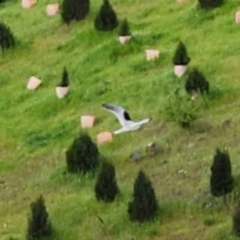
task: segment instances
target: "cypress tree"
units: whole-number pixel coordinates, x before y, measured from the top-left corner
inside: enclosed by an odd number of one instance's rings
[[[240,237],[240,202],[239,200],[234,210],[234,213],[232,217],[232,230],[234,235]]]
[[[90,1],[88,0],[63,0],[61,16],[63,21],[68,24],[70,24],[70,22],[74,20],[79,21],[85,18],[88,13],[90,9]]]
[[[100,10],[95,19],[94,24],[95,28],[100,31],[110,31],[112,30],[118,26],[118,20],[115,12],[108,0],[104,0],[103,4],[100,9]]]
[[[36,201],[31,203],[30,208],[31,206],[31,216],[28,220],[28,222],[27,237],[26,235],[27,240],[37,240],[44,237],[50,236],[52,232],[52,227],[51,223],[49,219],[48,213],[46,209],[44,200],[42,196],[40,194],[40,196]]]
[[[139,172],[134,184],[134,186],[133,201],[129,202],[128,208],[128,212],[131,221],[135,221],[142,222],[146,221],[151,220],[155,217],[157,213],[158,205],[154,190],[152,186],[151,181],[146,177],[145,173],[141,170]]]
[[[205,77],[203,75],[198,69],[195,68],[191,70],[188,76],[186,81],[185,86],[186,91],[190,94],[192,94],[192,92],[197,92],[204,93],[204,92],[208,93],[209,91],[209,84]]]
[[[15,40],[13,35],[9,27],[3,23],[0,22],[0,47],[2,50],[3,52],[6,48],[7,49],[15,46]]]
[[[219,7],[223,4],[223,0],[198,0],[199,4],[200,7],[204,9],[209,9]]]
[[[179,41],[178,45],[175,51],[175,53],[173,59],[173,61],[172,59],[174,65],[187,65],[190,61],[190,57],[188,55],[186,47],[182,41]]]
[[[127,19],[125,19],[120,23],[119,36],[130,36],[131,34],[129,26]]]
[[[99,158],[99,154],[100,156],[98,149],[96,145],[91,139],[87,133],[81,133],[73,142],[69,149],[67,150],[66,155],[66,159],[68,171],[72,173],[76,173],[80,172],[84,174],[90,171],[93,171],[98,166]]]
[[[114,166],[110,163],[106,161],[103,161],[102,164],[101,169],[96,182],[95,187],[95,195],[97,199],[98,200],[102,200],[106,202],[112,202],[119,191],[119,187],[118,189],[115,173],[115,169]]]
[[[68,73],[65,67],[64,67],[62,75],[62,79],[60,84],[57,86],[66,87],[69,85],[69,80]]]
[[[215,152],[213,163],[211,167],[211,175],[210,179],[211,193],[213,196],[218,197],[223,196],[225,200],[226,194],[227,194],[231,192],[233,188],[233,179],[231,171],[231,165],[230,158],[228,152],[224,151],[220,151],[219,149],[216,149],[216,154]]]

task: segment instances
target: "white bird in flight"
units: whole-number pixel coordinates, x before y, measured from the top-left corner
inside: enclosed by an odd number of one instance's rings
[[[125,108],[113,104],[103,103],[102,106],[103,107],[107,110],[114,114],[118,119],[120,123],[122,126],[122,128],[113,132],[114,134],[118,134],[124,132],[138,130],[143,124],[148,123],[151,119],[152,118],[147,118],[140,121],[132,121],[129,114],[126,109],[123,109]]]

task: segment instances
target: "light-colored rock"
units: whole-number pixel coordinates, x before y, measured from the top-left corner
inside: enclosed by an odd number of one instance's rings
[[[235,23],[239,24],[240,22],[240,11],[237,11],[235,14]]]
[[[119,41],[121,44],[125,44],[125,43],[129,42],[132,37],[131,35],[127,36],[119,36]]]
[[[67,97],[67,95],[69,91],[69,87],[67,86],[68,87],[57,86],[55,90],[56,90],[56,94],[59,99],[64,98],[66,95]]]
[[[110,132],[104,131],[106,132],[102,132],[97,135],[97,141],[98,145],[102,145],[108,142],[111,142],[113,140],[113,136],[111,132]]]
[[[183,76],[187,69],[187,66],[185,65],[175,65],[174,68],[174,72],[176,76],[180,78],[181,77]]]
[[[158,58],[159,58],[160,51],[155,49],[149,49],[147,50],[146,51],[146,57],[148,61],[157,59]]]
[[[32,8],[35,4],[36,6],[37,1],[35,0],[22,0],[22,8],[27,9]]]
[[[59,4],[49,4],[48,6],[47,4],[46,11],[48,16],[52,16],[56,15],[59,11]]]
[[[95,116],[89,115],[83,115],[85,116],[81,116],[81,127],[84,128],[92,128],[94,125],[96,118]]]
[[[177,0],[178,3],[182,4],[187,3],[187,0]]]
[[[43,82],[39,79],[33,76],[31,77],[30,78],[27,85],[27,89],[34,90],[36,90],[42,83]]]

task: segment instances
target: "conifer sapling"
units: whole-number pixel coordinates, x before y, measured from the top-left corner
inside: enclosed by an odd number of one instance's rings
[[[131,34],[129,26],[127,19],[125,19],[120,23],[119,36],[130,36]]]
[[[28,218],[28,222],[27,237],[26,235],[27,240],[34,240],[49,236],[51,235],[52,231],[52,226],[46,209],[44,200],[42,196],[40,194],[40,196],[36,201],[31,203],[30,208],[31,206],[31,215],[29,219]]]
[[[118,26],[118,20],[115,12],[108,0],[103,0],[103,4],[100,9],[100,10],[95,19],[94,24],[95,28],[100,31],[110,31],[114,29]]]
[[[68,73],[65,67],[64,67],[62,75],[62,79],[60,84],[57,86],[66,87],[69,85],[69,80]]]
[[[128,213],[131,221],[135,221],[142,222],[154,219],[157,213],[158,207],[158,203],[156,198],[155,193],[150,180],[146,177],[145,173],[141,170],[142,171],[139,171],[138,175],[134,183],[134,186],[133,201],[129,202],[128,209]]]
[[[75,139],[70,147],[67,151],[66,154],[66,158],[67,168],[69,172],[74,173],[78,173],[80,172],[84,174],[90,171],[94,171],[98,165],[99,161],[99,155],[100,155],[97,147],[95,143],[93,142],[88,134],[83,132]]]
[[[176,65],[187,65],[190,61],[190,57],[188,55],[186,47],[182,41],[181,40],[178,44],[177,49],[176,47],[175,53],[173,59],[173,64]]]
[[[9,27],[3,23],[0,22],[0,47],[2,50],[3,52],[6,48],[7,49],[15,46],[15,40],[13,35]]]
[[[97,180],[95,186],[95,195],[97,199],[98,200],[102,200],[106,202],[110,202],[114,200],[116,198],[115,197],[119,191],[119,187],[118,189],[115,173],[115,169],[114,166],[110,163],[106,161],[103,161],[102,164],[100,172],[97,178]]]
[[[215,152],[213,163],[211,167],[211,175],[210,180],[211,192],[213,196],[218,197],[223,196],[224,198],[227,194],[231,192],[233,188],[233,179],[231,171],[231,165],[230,158],[228,152],[224,151],[220,151],[219,149],[216,149],[216,154]]]

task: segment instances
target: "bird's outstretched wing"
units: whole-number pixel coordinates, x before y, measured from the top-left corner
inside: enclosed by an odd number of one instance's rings
[[[127,110],[120,106],[115,105],[113,104],[103,103],[102,106],[103,107],[107,110],[114,114],[118,119],[121,125],[124,126],[128,124],[131,119],[129,114]]]

